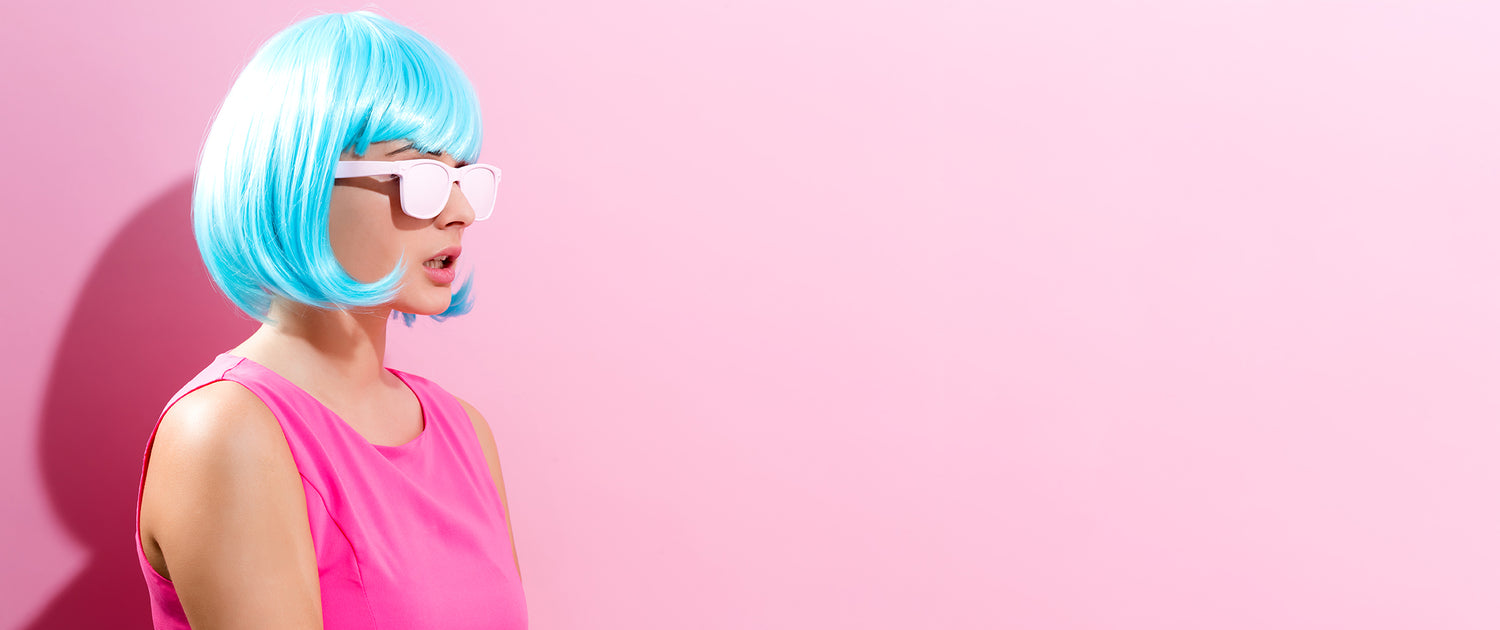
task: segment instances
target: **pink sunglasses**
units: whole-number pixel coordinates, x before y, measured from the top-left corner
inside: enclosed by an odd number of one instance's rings
[[[446,207],[454,182],[458,183],[461,191],[473,209],[476,221],[487,219],[492,214],[501,173],[499,168],[486,164],[473,164],[458,168],[430,158],[394,161],[338,161],[335,172],[334,179],[383,175],[394,175],[400,179],[401,208],[405,214],[420,219],[433,219]]]

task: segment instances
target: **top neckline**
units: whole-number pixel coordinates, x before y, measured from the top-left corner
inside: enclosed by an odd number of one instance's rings
[[[404,443],[396,445],[377,444],[370,441],[324,403],[299,386],[275,371],[251,359],[226,352],[220,356],[228,357],[253,366],[269,374],[322,408],[327,414],[338,420],[339,424],[364,443],[385,454],[400,454],[414,449],[430,432],[431,420],[427,412],[430,407],[429,402],[422,394],[419,388],[413,387],[403,372],[389,367],[384,368],[398,379],[417,399],[421,413],[422,429],[418,435]]]

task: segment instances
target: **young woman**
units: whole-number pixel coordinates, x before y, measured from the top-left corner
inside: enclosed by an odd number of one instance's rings
[[[198,246],[211,276],[232,302],[264,324],[249,339],[218,357],[170,399],[145,449],[137,515],[137,550],[157,628],[250,628],[525,629],[527,616],[495,442],[481,413],[426,378],[384,367],[386,328],[392,317],[453,316],[469,310],[469,283],[452,290],[465,229],[492,213],[500,170],[475,161],[482,141],[480,113],[473,87],[451,58],[424,37],[379,15],[360,12],[310,17],[278,33],[257,52],[231,88],[205,141],[195,181],[192,215]]]

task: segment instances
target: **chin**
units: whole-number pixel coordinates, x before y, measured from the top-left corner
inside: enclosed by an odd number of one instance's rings
[[[439,299],[415,300],[406,301],[393,305],[394,310],[421,316],[439,315],[449,308],[452,298],[451,294],[446,293]]]

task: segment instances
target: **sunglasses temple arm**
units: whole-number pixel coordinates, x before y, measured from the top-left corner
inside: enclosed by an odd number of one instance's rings
[[[354,177],[395,174],[399,172],[397,167],[391,162],[373,161],[342,161],[336,164],[335,178]]]

